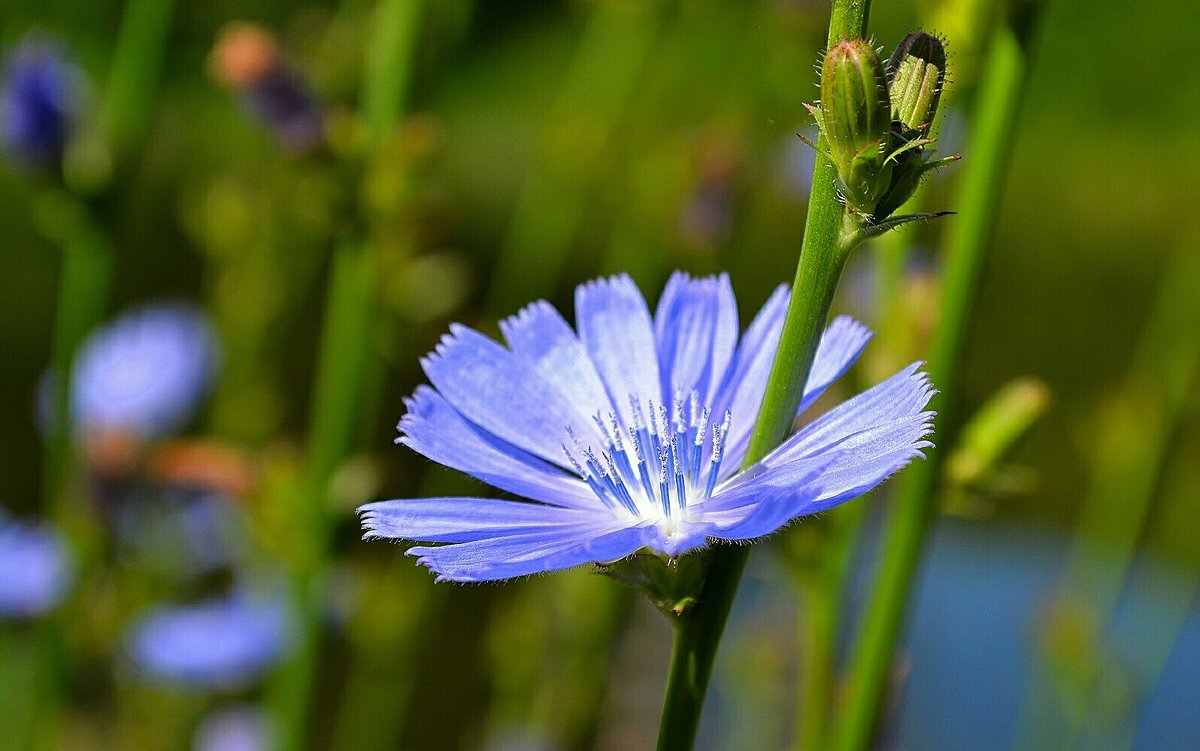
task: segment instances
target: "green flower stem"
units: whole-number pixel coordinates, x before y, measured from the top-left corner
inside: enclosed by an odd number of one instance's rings
[[[820,526],[812,525],[821,536],[816,558],[809,573],[801,577],[798,588],[806,617],[799,634],[801,641],[798,647],[804,659],[800,666],[800,689],[796,715],[798,726],[794,739],[796,751],[816,751],[826,748],[832,718],[830,709],[836,683],[836,648],[839,634],[843,632],[846,615],[841,598],[856,549],[867,503],[857,502],[847,504],[831,511],[822,518]]]
[[[950,226],[941,318],[932,346],[929,369],[932,382],[944,392],[953,392],[955,371],[983,258],[992,230],[1010,149],[1026,65],[1025,42],[1010,25],[997,30],[976,108],[972,150],[964,172],[959,216]],[[945,451],[937,451],[926,461],[917,463],[900,476],[893,506],[894,516],[885,533],[878,583],[865,610],[867,617],[851,654],[845,707],[834,740],[839,751],[862,751],[868,747],[882,699],[892,655],[924,537],[934,509],[935,485]],[[940,443],[948,445],[946,426],[951,424],[944,396],[939,402]]]
[[[70,377],[74,356],[83,339],[100,318],[106,304],[113,264],[112,249],[105,234],[93,225],[84,217],[78,226],[62,243],[62,258],[52,353],[51,390],[55,397],[46,447],[43,490],[50,515],[69,530],[75,530],[78,521],[72,501],[71,482],[74,450],[70,416]]]
[[[836,645],[838,611],[837,604],[837,591],[832,587],[839,579],[821,570],[801,584],[804,627],[800,632],[803,638],[798,646],[802,661],[800,667],[802,678],[799,694],[799,705],[797,713],[798,727],[796,738],[797,748],[801,751],[810,751],[823,748],[827,729],[828,703],[834,681],[833,655]]]
[[[333,258],[309,428],[307,471],[305,481],[306,495],[296,510],[306,533],[304,539],[309,552],[293,565],[292,592],[297,624],[295,655],[278,675],[273,696],[283,727],[282,749],[297,749],[304,746],[310,696],[318,662],[319,623],[324,590],[324,561],[328,554],[331,520],[329,486],[333,473],[352,448],[360,380],[368,357],[374,281],[374,255],[357,243],[345,243],[336,249]]]
[[[791,429],[845,261],[855,239],[844,208],[837,195],[836,176],[829,160],[820,155],[828,147],[820,138],[803,242],[789,307],[764,398],[746,456],[745,465],[753,464],[779,444]],[[750,550],[748,546],[728,545],[716,547],[709,553],[708,572],[696,603],[677,618],[675,639],[658,740],[658,751],[685,751],[692,747],[716,653]],[[834,0],[831,11],[828,44],[864,36],[870,0]]]
[[[22,624],[0,623],[0,664],[4,664],[4,670],[0,672],[0,711],[5,719],[5,740],[15,749],[32,749],[37,747],[36,686],[31,690],[29,683],[37,675],[32,656],[35,651],[32,644],[33,634]]]
[[[385,144],[402,115],[407,104],[415,50],[425,11],[425,0],[382,0],[377,8],[373,32],[367,48],[363,82],[362,117],[373,149],[379,149]]]
[[[43,472],[43,509],[58,525],[69,543],[78,572],[89,572],[104,543],[86,496],[79,492],[78,453],[71,417],[71,384],[75,356],[84,338],[101,318],[108,300],[114,261],[109,237],[91,222],[85,207],[75,206],[69,213],[78,213],[69,234],[62,239],[62,257],[50,373],[51,393],[55,395],[46,438]],[[33,706],[30,712],[49,728],[56,726],[72,678],[64,669],[65,660],[56,659],[56,649],[38,648],[35,654],[36,689],[27,692],[27,699]],[[84,597],[70,598],[56,613],[36,623],[38,644],[60,641],[71,625],[93,622]]]
[[[109,146],[115,154],[125,154],[139,141],[148,119],[154,92],[156,88],[169,32],[174,2],[170,0],[129,0],[125,8],[114,52],[100,113],[100,124]]]

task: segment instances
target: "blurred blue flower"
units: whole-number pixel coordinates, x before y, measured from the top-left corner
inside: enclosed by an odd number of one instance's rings
[[[163,607],[151,612],[134,624],[128,637],[128,650],[135,666],[146,678],[202,689],[236,688],[251,683],[276,665],[284,655],[290,643],[290,611],[281,599],[255,599],[242,592],[226,598],[192,605]]]
[[[779,287],[739,341],[736,300],[727,277],[694,279],[680,273],[670,278],[653,319],[638,288],[625,276],[591,282],[576,289],[577,334],[549,303],[537,302],[500,324],[509,348],[459,324],[421,364],[435,388],[420,386],[409,401],[398,440],[427,457],[536,503],[482,498],[432,498],[376,502],[361,507],[366,536],[447,544],[415,547],[408,551],[444,579],[463,581],[495,580],[623,558],[644,547],[672,557],[717,541],[744,541],[771,534],[795,518],[835,506],[870,490],[927,448],[933,413],[923,410],[933,392],[917,363],[816,419],[747,471],[739,472],[765,388],[788,301],[788,290]],[[837,318],[823,335],[800,409],[806,409],[856,360],[870,336],[866,328],[847,318]]]
[[[795,135],[790,135],[785,138],[782,158],[778,161],[784,173],[784,181],[793,196],[802,201],[807,201],[811,192],[811,185],[816,159],[816,152],[801,139]],[[815,127],[806,126],[797,130],[815,143],[818,135]]]
[[[300,73],[282,54],[272,32],[253,23],[234,22],[221,32],[214,48],[212,63],[216,75],[224,83],[238,92],[244,105],[259,122],[268,127],[283,145],[297,152],[309,151],[320,143],[324,134],[324,120],[318,100]]]
[[[0,510],[0,618],[28,618],[44,613],[59,603],[67,591],[72,575],[70,558],[64,541],[55,529],[47,524],[36,525],[14,520]]]
[[[57,164],[67,143],[77,110],[82,78],[80,71],[68,61],[62,45],[30,35],[7,55],[0,79],[0,143],[10,159],[17,164],[28,166],[45,166]]]
[[[196,730],[193,747],[194,751],[268,751],[276,747],[269,717],[260,709],[251,705],[236,705],[216,710],[201,721]]]
[[[113,526],[122,546],[134,559],[131,563],[135,568],[163,573],[173,579],[188,579],[234,566],[240,559],[245,547],[244,522],[236,501],[218,492],[165,488],[162,493],[128,499],[114,508]]]
[[[210,388],[218,359],[217,340],[208,319],[199,307],[182,303],[155,303],[125,313],[87,338],[78,353],[71,387],[73,420],[77,429],[86,433],[111,431],[132,434],[145,439],[162,437],[180,428],[192,415]]]

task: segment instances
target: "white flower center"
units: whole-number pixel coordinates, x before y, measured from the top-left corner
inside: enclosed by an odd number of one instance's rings
[[[698,393],[693,391],[685,403],[682,393],[677,391],[670,416],[665,405],[648,402],[648,420],[637,395],[629,395],[633,425],[626,425],[613,411],[605,418],[598,414],[593,418],[607,444],[599,453],[580,443],[573,430],[567,429],[570,444],[564,442],[563,450],[577,473],[603,503],[616,514],[661,523],[668,534],[681,522],[689,520],[688,507],[711,496],[719,476],[724,443],[732,416],[727,410],[722,423],[711,422],[711,442],[708,438],[712,410],[700,406]]]

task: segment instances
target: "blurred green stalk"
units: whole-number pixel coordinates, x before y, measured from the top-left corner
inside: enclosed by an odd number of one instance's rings
[[[599,0],[593,6],[584,34],[537,144],[539,156],[522,185],[509,230],[496,263],[494,282],[489,293],[488,308],[499,313],[508,313],[532,299],[551,294],[557,286],[584,214],[593,177],[599,171],[639,76],[653,51],[664,3],[655,1]]]
[[[105,232],[93,223],[86,201],[73,197],[60,208],[66,216],[47,216],[48,230],[56,233],[65,225],[68,229],[62,240],[63,258],[53,342],[51,392],[55,398],[47,445],[43,491],[55,517],[72,529],[65,505],[70,503],[70,471],[73,453],[70,413],[70,385],[72,360],[80,343],[102,315],[107,299],[113,264],[111,244]],[[100,106],[100,124],[110,152],[117,155],[130,151],[144,129],[157,80],[171,16],[172,0],[130,0],[124,11],[112,57],[108,82]],[[111,172],[105,169],[101,175],[89,175],[85,183],[90,190],[102,190],[110,186]]]
[[[283,726],[282,749],[304,748],[310,702],[318,660],[321,615],[324,602],[325,565],[330,545],[332,518],[329,496],[330,481],[338,466],[350,452],[357,422],[358,387],[367,361],[375,274],[375,256],[356,241],[346,241],[334,250],[309,427],[308,446],[309,453],[304,485],[306,494],[296,510],[303,543],[310,552],[292,573],[292,592],[297,628],[294,657],[280,670],[273,696]]]
[[[109,147],[119,157],[133,150],[145,130],[158,81],[169,33],[174,0],[130,0],[126,5],[114,51],[100,112],[100,125]]]
[[[943,285],[941,318],[932,345],[929,367],[930,379],[944,395],[937,399],[939,444],[947,446],[953,443],[951,406],[944,394],[953,393],[958,362],[984,256],[992,232],[1012,142],[1027,65],[1027,49],[1033,18],[1022,18],[997,28],[975,111],[972,148],[964,170],[959,215],[950,225]],[[891,519],[885,530],[877,584],[864,609],[866,619],[852,649],[848,670],[846,699],[833,741],[839,751],[863,751],[869,747],[890,668],[892,656],[924,538],[933,515],[944,450],[934,451],[927,461],[916,463],[898,478]]]
[[[5,721],[3,747],[21,751],[56,748],[51,725],[58,701],[56,679],[46,667],[55,665],[59,646],[55,632],[44,623],[18,622],[0,623],[0,690],[0,715]]]
[[[53,339],[50,388],[52,412],[47,432],[43,490],[50,515],[70,532],[78,533],[79,523],[72,484],[75,449],[71,412],[71,376],[75,354],[80,344],[102,315],[107,301],[113,264],[112,249],[106,235],[85,216],[62,242],[62,259]]]
[[[778,445],[792,428],[820,336],[826,324],[849,248],[842,239],[844,206],[838,198],[835,172],[827,159],[820,155],[827,145],[819,139],[804,238],[783,330],[744,465],[751,466]],[[695,605],[675,620],[676,633],[658,740],[658,751],[686,750],[692,747],[719,642],[749,554],[750,546],[722,545],[710,550],[706,580]],[[833,0],[827,44],[865,36],[870,0]]]
[[[63,257],[55,316],[50,374],[51,413],[47,431],[43,476],[43,494],[48,513],[60,524],[71,543],[79,570],[86,573],[95,548],[88,510],[78,500],[73,486],[76,453],[71,413],[71,389],[74,358],[83,339],[102,317],[108,298],[114,263],[111,242],[105,230],[94,223],[87,199],[69,194],[66,201],[57,205],[58,214],[45,217],[48,233],[59,234]],[[100,104],[100,126],[110,157],[97,171],[92,163],[83,172],[66,171],[65,182],[100,197],[112,185],[112,163],[131,152],[144,129],[160,70],[173,4],[170,0],[131,0],[124,10],[110,65],[109,79]],[[38,624],[35,675],[37,685],[28,690],[34,716],[53,736],[65,676],[56,658],[56,650],[45,645],[57,642],[65,622],[81,616],[78,605],[67,603],[56,616]]]
[[[294,656],[278,674],[271,693],[282,727],[281,747],[289,751],[307,746],[310,711],[319,663],[319,646],[333,523],[329,491],[334,473],[352,450],[370,362],[372,320],[376,295],[377,258],[373,248],[356,236],[343,239],[334,249],[309,424],[307,465],[305,479],[306,496],[297,512],[303,518],[304,540],[311,552],[291,575],[297,630]],[[362,97],[363,115],[369,140],[368,159],[387,145],[407,103],[414,55],[426,4],[418,0],[383,0],[376,6],[372,35],[365,54]]]
[[[1150,521],[1158,487],[1188,400],[1195,387],[1200,354],[1200,257],[1187,247],[1168,263],[1159,292],[1121,392],[1106,404],[1094,442],[1089,493],[1082,509],[1076,540],[1069,554],[1059,591],[1062,607],[1074,607],[1094,625],[1099,640],[1111,624],[1133,567],[1139,544]],[[1120,717],[1108,707],[1102,714],[1095,705],[1102,682],[1113,677],[1102,664],[1074,665],[1083,680],[1078,696],[1063,690],[1050,702],[1031,697],[1026,707],[1034,721],[1026,747],[1046,747],[1044,742],[1073,749],[1103,728],[1115,737]],[[1059,723],[1055,708],[1066,710],[1066,732]],[[1095,659],[1103,644],[1097,642],[1086,656]]]
[[[1195,427],[1200,424],[1194,409],[1181,420],[1190,426],[1191,435],[1176,444],[1171,452],[1174,462],[1167,461],[1167,472],[1159,495],[1155,526],[1157,530],[1149,536],[1161,549],[1179,557],[1181,578],[1157,576],[1138,579],[1138,588],[1129,590],[1129,598],[1155,609],[1157,626],[1137,635],[1138,696],[1148,698],[1153,687],[1157,686],[1178,642],[1187,635],[1186,624],[1200,597],[1200,547],[1196,545],[1195,527],[1196,499],[1194,465],[1188,458],[1200,455],[1200,432]],[[1124,728],[1111,734],[1110,748],[1134,749],[1137,732],[1137,722],[1131,722]],[[1134,612],[1143,612],[1141,607],[1133,605]],[[1097,688],[1097,694],[1104,695],[1103,686]],[[1102,707],[1092,706],[1093,711],[1102,711]],[[1193,389],[1197,375],[1193,374]]]
[[[371,37],[366,48],[362,98],[362,116],[372,150],[380,150],[392,134],[408,103],[416,49],[425,11],[425,0],[382,0],[377,7]]]

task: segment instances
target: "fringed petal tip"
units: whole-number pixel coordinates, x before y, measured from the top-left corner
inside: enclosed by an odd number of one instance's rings
[[[395,541],[399,538],[383,533],[380,529],[378,523],[380,517],[377,511],[373,508],[376,504],[370,503],[357,507],[355,512],[359,517],[359,523],[363,530],[362,538],[364,541],[383,540],[388,540]]]
[[[498,325],[503,335],[507,338],[509,331],[515,328],[529,325],[536,319],[542,316],[557,316],[558,312],[549,302],[543,299],[538,299],[526,305],[513,314],[501,320]]]
[[[874,333],[868,326],[848,315],[839,315],[832,320],[825,333],[827,335],[831,332],[840,334],[848,339],[861,341],[864,345],[873,338]]]

